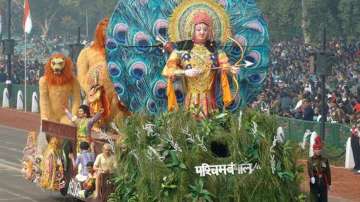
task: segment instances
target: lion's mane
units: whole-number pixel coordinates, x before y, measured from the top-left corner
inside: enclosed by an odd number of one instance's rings
[[[105,48],[106,34],[104,34],[106,31],[109,21],[110,20],[106,17],[99,23],[98,24],[96,28],[94,40],[92,45],[90,46],[100,52],[104,55],[105,55]]]
[[[51,56],[48,61],[45,65],[45,70],[44,75],[49,85],[62,85],[67,84],[73,82],[74,78],[72,70],[73,66],[73,64],[70,58],[69,57],[65,57],[63,54],[58,53],[51,55]],[[55,75],[51,67],[51,60],[54,58],[64,58],[65,64],[65,66],[61,74],[59,75]]]

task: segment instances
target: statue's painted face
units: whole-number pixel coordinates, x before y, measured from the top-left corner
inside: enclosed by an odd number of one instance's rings
[[[208,25],[204,24],[205,23],[202,23],[195,25],[194,38],[197,43],[202,43],[204,44],[208,38],[209,34],[209,29]]]
[[[90,90],[88,98],[88,100],[91,104],[92,103],[96,101],[100,100],[101,94],[101,86],[97,85],[93,86]]]
[[[55,75],[60,75],[64,69],[65,67],[65,59],[63,58],[56,57],[51,59],[51,67]]]
[[[52,137],[49,142],[49,146],[50,146],[54,149],[58,148],[59,142],[59,141],[56,137]]]

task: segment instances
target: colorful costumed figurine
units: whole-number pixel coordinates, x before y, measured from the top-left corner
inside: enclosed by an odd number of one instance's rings
[[[179,44],[177,49],[173,50],[167,62],[162,74],[168,78],[167,94],[168,98],[168,110],[171,111],[177,108],[177,104],[175,92],[173,85],[173,81],[174,77],[183,77],[185,82],[186,95],[185,102],[185,107],[187,110],[194,109],[199,112],[197,115],[200,119],[208,116],[217,109],[215,98],[215,85],[216,73],[220,70],[220,84],[222,88],[223,100],[225,107],[231,104],[233,100],[231,93],[227,74],[231,71],[228,57],[224,52],[219,50],[214,39],[214,29],[212,17],[204,10],[196,10],[188,23],[192,36],[192,40],[183,41]],[[170,23],[176,23],[174,21],[178,20],[177,15],[174,15]],[[170,38],[172,35],[176,36],[175,33],[170,33]],[[234,71],[234,75],[238,72]],[[230,29],[228,26],[226,29]]]
[[[64,174],[63,164],[61,158],[61,154],[60,143],[58,139],[54,137],[52,137],[49,142],[48,146],[44,152],[43,156],[43,160],[41,164],[41,170],[42,172],[40,180],[40,187],[49,190],[55,191],[55,190],[59,191],[61,189],[65,187]]]
[[[309,159],[307,163],[308,170],[308,174],[310,178],[310,189],[311,199],[312,201],[321,202],[327,202],[328,194],[328,190],[331,190],[331,176],[329,163],[327,159],[321,155],[321,150],[323,146],[321,140],[320,136],[317,136],[315,140],[315,144],[313,146],[314,155],[310,158]]]
[[[107,98],[106,95],[104,87],[97,84],[91,87],[91,88],[87,98],[89,106],[90,114],[92,116],[94,116],[101,111],[102,111],[101,116],[96,122],[94,125],[94,129],[95,131],[99,131],[103,128],[106,132],[109,128],[109,125],[107,124],[110,120],[110,106]]]
[[[22,172],[25,178],[26,179],[30,181],[34,181],[36,174],[35,176],[36,165],[35,167],[36,161],[35,162],[36,156],[36,132],[34,131],[30,131],[27,138],[27,142],[26,146],[23,151],[24,156],[23,157],[23,165]]]
[[[118,99],[118,97],[114,90],[114,86],[111,82],[109,78],[109,74],[107,70],[107,65],[105,51],[106,33],[106,29],[108,25],[108,18],[104,18],[97,26],[96,28],[94,40],[90,46],[85,48],[81,51],[79,56],[77,60],[77,76],[81,87],[84,91],[88,100],[99,88],[94,86],[102,86],[102,92],[100,92],[105,94],[101,101],[109,104],[108,108],[103,106],[105,111],[103,116],[105,116],[103,121],[109,122],[115,118],[120,118],[124,115],[127,114],[127,110]]]
[[[38,183],[40,179],[41,175],[41,168],[42,154],[38,153],[39,152],[37,146],[37,135],[35,131],[32,131],[28,133],[27,143],[23,151],[24,156],[23,157],[23,162],[22,164],[23,166],[21,171],[24,176],[25,179],[35,183]]]

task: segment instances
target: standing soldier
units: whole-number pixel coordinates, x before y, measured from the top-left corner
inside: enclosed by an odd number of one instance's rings
[[[320,153],[323,145],[322,144],[320,136],[318,136],[315,140],[315,144],[313,145],[314,155],[308,160],[307,164],[308,168],[308,172],[310,179],[310,187],[311,201],[320,202],[327,202],[328,194],[328,188],[330,191],[331,181],[330,167],[329,164],[328,159],[324,158]]]
[[[353,169],[355,171],[358,173],[360,173],[360,130],[360,121],[359,119],[357,125],[354,125],[351,130],[351,147],[353,152],[353,156],[355,165]]]

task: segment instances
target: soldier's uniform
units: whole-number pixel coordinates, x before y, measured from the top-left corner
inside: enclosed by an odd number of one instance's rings
[[[313,177],[314,181],[310,180],[310,187],[311,201],[320,202],[327,202],[328,189],[331,184],[331,177],[330,168],[329,164],[328,159],[320,155],[316,155],[314,154],[308,161],[308,172],[310,179]],[[318,149],[319,151],[322,147],[318,144],[315,144],[313,149]]]
[[[351,130],[351,146],[353,153],[353,155],[355,166],[353,169],[359,171],[360,171],[360,136],[359,138],[360,134],[359,127],[355,127],[355,125]]]

